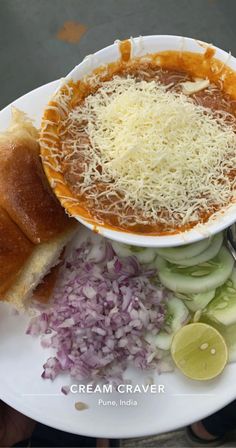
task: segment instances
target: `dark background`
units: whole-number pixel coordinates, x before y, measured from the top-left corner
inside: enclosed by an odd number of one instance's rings
[[[173,34],[194,37],[214,44],[236,55],[236,0],[0,0],[0,108],[27,92],[45,83],[64,76],[87,55],[112,43],[117,39],[152,34]],[[78,43],[73,44],[62,41],[57,38],[58,31],[63,25],[65,21],[75,21],[86,26],[87,30]]]

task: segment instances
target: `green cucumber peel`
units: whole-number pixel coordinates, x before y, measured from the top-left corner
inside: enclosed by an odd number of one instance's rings
[[[170,259],[165,258],[170,262],[178,265],[178,269],[187,266],[194,266],[200,264],[205,263],[205,266],[207,266],[207,262],[216,256],[220,249],[222,245],[223,241],[223,233],[218,233],[220,234],[215,235],[207,249],[200,253],[200,254],[193,256],[190,258],[186,258],[182,260],[177,261],[173,261]]]
[[[204,313],[208,318],[215,321],[220,324],[227,326],[231,325],[236,324],[236,290],[231,279],[229,279],[225,284],[220,287],[216,290],[215,298],[210,302],[206,309]]]
[[[158,275],[161,282],[165,287],[175,292],[187,294],[195,294],[207,292],[217,288],[223,284],[230,276],[232,272],[234,264],[234,260],[228,250],[224,247],[222,247],[217,255],[211,260],[207,262],[207,266],[205,263],[193,266],[181,268],[176,265],[170,263],[158,256],[155,263],[158,270]]]

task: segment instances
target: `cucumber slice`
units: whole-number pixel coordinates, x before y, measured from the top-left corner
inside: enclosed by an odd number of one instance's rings
[[[167,326],[169,326],[172,331],[171,333],[167,333],[166,331],[162,330],[157,335],[153,335],[150,333],[146,333],[145,340],[149,343],[162,350],[170,350],[172,340],[175,332],[179,330],[186,323],[189,316],[189,313],[187,308],[182,301],[176,298],[177,297],[172,297],[167,303],[167,308],[168,310],[166,320],[165,322]]]
[[[198,242],[172,248],[158,248],[157,247],[156,252],[164,258],[169,260],[171,262],[177,262],[180,260],[186,259],[187,258],[191,258],[199,254],[204,251],[208,248],[212,241],[211,237]]]
[[[173,337],[173,333],[169,334],[168,333],[164,331],[160,331],[155,337],[153,341],[156,347],[162,350],[170,350],[171,344]]]
[[[236,268],[234,267],[230,278],[232,282],[234,288],[236,289]]]
[[[167,333],[166,331],[162,330],[156,335],[151,334],[153,333],[147,333],[145,337],[145,340],[150,344],[161,350],[170,350],[171,344],[174,334],[172,333]]]
[[[171,328],[172,332],[175,332],[181,328],[186,322],[189,316],[189,312],[188,309],[183,302],[179,299],[175,297],[172,297],[167,303],[167,314],[165,322],[167,326]]]
[[[159,279],[164,286],[173,291],[188,294],[194,294],[207,292],[220,286],[229,278],[232,272],[234,264],[234,260],[228,250],[224,247],[222,247],[217,255],[211,260],[204,264],[200,264],[196,266],[186,267],[181,267],[170,263],[160,257],[157,258],[155,263],[158,269]]]
[[[139,262],[144,264],[149,263],[150,263],[154,260],[156,256],[156,252],[155,249],[151,248],[147,248],[135,246],[128,245],[123,243],[120,243],[113,241],[110,240],[112,246],[117,255],[120,257],[135,256],[138,260]]]
[[[172,261],[174,264],[178,264],[182,266],[194,266],[208,261],[215,257],[219,251],[222,245],[223,241],[223,233],[218,233],[218,234],[214,236],[209,246],[206,250],[195,256],[181,260],[177,261]],[[171,260],[167,260],[171,262]]]
[[[236,324],[236,290],[233,286],[232,280],[228,280],[224,285],[217,289],[215,297],[209,304],[204,314],[210,319],[215,321],[226,326]]]
[[[110,241],[110,242],[116,254],[120,257],[124,257],[131,256],[133,255],[130,249],[130,246],[125,244],[121,243],[111,240]]]
[[[147,264],[153,262],[156,256],[156,254],[155,249],[151,248],[147,248],[134,246],[130,246],[131,251],[133,256],[137,256],[136,257],[142,265],[143,264]]]
[[[195,312],[199,310],[203,310],[213,299],[215,295],[215,289],[204,293],[194,294],[187,296],[192,299],[185,302],[187,304],[186,305],[190,311]]]
[[[210,320],[206,315],[202,315],[200,320],[206,323],[207,323],[215,328],[221,333],[225,340],[226,344],[228,348],[228,357],[229,355],[228,361],[231,362],[236,362],[236,324],[233,324],[229,326],[225,326],[213,320]]]
[[[229,358],[228,357],[229,362],[235,362],[236,360],[236,325],[234,324],[235,325],[231,325],[223,329],[222,334],[223,338],[224,337],[226,344],[228,348],[228,352]]]

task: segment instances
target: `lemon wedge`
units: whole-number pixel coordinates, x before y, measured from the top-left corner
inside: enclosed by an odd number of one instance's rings
[[[220,333],[214,328],[207,324],[198,322],[196,323],[188,324],[175,333],[171,346],[171,355],[176,365],[184,375],[194,380],[209,380],[219,375],[223,370],[228,360],[228,350],[224,339]]]

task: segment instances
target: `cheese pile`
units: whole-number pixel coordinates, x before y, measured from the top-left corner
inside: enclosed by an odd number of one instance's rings
[[[201,220],[202,213],[213,213],[215,206],[221,208],[232,200],[235,183],[227,174],[236,167],[236,136],[233,129],[235,118],[230,115],[231,124],[226,124],[227,113],[223,111],[217,113],[198,105],[189,97],[155,81],[147,81],[117,76],[102,84],[95,94],[90,94],[83,103],[70,112],[63,124],[70,136],[63,141],[62,149],[68,153],[81,152],[85,161],[83,177],[75,187],[79,194],[86,194],[99,210],[100,204],[94,185],[103,183],[106,187],[99,197],[117,192],[122,201],[124,216],[120,218],[125,220],[125,209],[137,211],[134,222],[151,223],[161,222],[167,225],[178,226]],[[109,213],[120,214],[120,205],[115,201],[109,207]],[[73,155],[69,161],[75,170],[76,159]],[[84,140],[84,131],[89,138]]]

